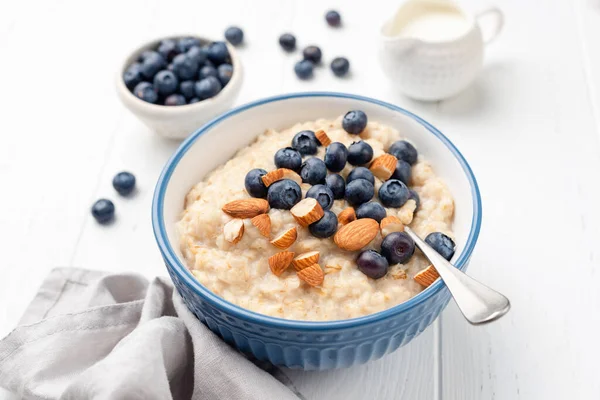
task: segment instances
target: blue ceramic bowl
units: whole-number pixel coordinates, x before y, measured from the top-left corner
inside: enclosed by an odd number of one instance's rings
[[[244,309],[217,296],[198,282],[188,270],[182,260],[175,225],[183,208],[184,198],[188,190],[209,172],[232,157],[238,149],[247,145],[267,128],[281,129],[302,121],[336,117],[352,109],[364,110],[371,121],[376,121],[393,126],[414,143],[419,151],[448,185],[455,199],[455,214],[454,229],[457,241],[457,250],[453,262],[460,269],[465,270],[476,243],[481,223],[481,201],[476,181],[468,164],[456,147],[437,129],[412,113],[391,104],[364,97],[338,93],[315,92],[284,95],[256,101],[234,109],[216,118],[199,129],[184,142],[166,164],[158,181],[153,201],[152,214],[155,237],[172,280],[188,308],[215,333],[242,351],[277,365],[313,370],[347,367],[376,359],[406,344],[426,329],[438,316],[448,303],[450,295],[446,286],[439,280],[411,299],[387,310],[355,319],[320,322],[287,320],[263,315]]]

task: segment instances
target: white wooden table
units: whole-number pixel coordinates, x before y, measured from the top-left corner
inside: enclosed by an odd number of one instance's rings
[[[400,1],[211,1],[129,1],[117,3],[49,0],[24,2],[0,2],[0,267],[0,336],[9,333],[49,270],[56,266],[74,266],[114,271],[134,270],[149,276],[165,273],[151,230],[150,207],[153,187],[164,162],[178,144],[154,136],[118,102],[113,85],[114,73],[129,50],[145,40],[177,32],[195,32],[218,38],[228,24],[238,24],[245,30],[247,46],[239,51],[245,68],[245,79],[238,104],[269,95],[295,91],[327,90],[357,93],[396,103],[424,117],[449,136],[469,159],[481,186],[484,209],[483,229],[469,272],[508,295],[514,306],[509,315],[496,323],[480,328],[468,326],[452,303],[437,322],[411,344],[376,362],[346,370],[288,374],[308,399],[598,399],[600,388],[596,362],[600,352],[600,272],[596,271],[600,260],[600,50],[600,0],[544,1],[497,0],[508,20],[503,34],[487,51],[485,71],[471,88],[453,100],[427,104],[413,102],[393,92],[380,71],[376,55],[378,27]],[[326,60],[342,54],[351,60],[352,78],[339,80],[326,68],[317,70],[315,80],[301,83],[293,74],[293,65],[299,54],[285,55],[277,46],[278,35],[286,30],[295,33],[301,46],[314,43],[321,46]],[[94,222],[88,210],[98,197],[117,198],[110,184],[114,173],[128,169],[137,175],[140,191],[134,199],[117,200],[117,224],[104,228]],[[330,7],[341,11],[345,27],[336,31],[325,26],[323,14]],[[480,3],[476,0],[463,1],[475,12]]]

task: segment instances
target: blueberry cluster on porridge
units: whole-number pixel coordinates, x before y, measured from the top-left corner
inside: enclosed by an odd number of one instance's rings
[[[452,229],[454,202],[449,189],[409,141],[402,140],[401,133],[392,127],[368,120],[364,112],[355,109],[334,120],[321,119],[302,123],[281,131],[268,130],[190,190],[185,199],[185,209],[178,224],[182,253],[191,272],[205,286],[219,296],[244,308],[264,314],[288,319],[320,321],[354,318],[381,311],[408,300],[438,278],[437,273],[403,230],[408,225],[448,260],[453,257],[455,247]]]

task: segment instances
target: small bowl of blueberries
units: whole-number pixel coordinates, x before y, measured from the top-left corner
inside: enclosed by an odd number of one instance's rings
[[[241,29],[237,36],[227,35],[229,43],[188,35],[173,36],[152,41],[140,47],[127,58],[119,72],[117,79],[117,90],[120,98],[128,109],[133,113],[147,126],[161,136],[177,139],[183,139],[212,118],[230,108],[238,96],[242,80],[242,69],[240,61],[232,44],[240,44],[244,38]]]

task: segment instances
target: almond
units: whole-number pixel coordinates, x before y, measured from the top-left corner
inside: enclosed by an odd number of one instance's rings
[[[262,236],[269,238],[271,230],[271,220],[269,214],[262,214],[256,216],[251,219],[251,223],[257,228]]]
[[[404,225],[398,217],[394,216],[389,216],[382,219],[380,223],[380,227],[382,238],[393,232],[400,232],[404,231]]]
[[[314,264],[297,272],[298,277],[303,281],[312,286],[318,286],[322,284],[324,279],[324,275],[323,271],[319,265],[320,264]]]
[[[368,218],[362,218],[349,223],[338,230],[334,237],[334,241],[341,249],[351,251],[360,250],[371,242],[377,234],[379,230],[379,225],[376,220]]]
[[[266,199],[252,198],[247,199],[237,200],[228,203],[223,206],[222,211],[231,216],[235,218],[251,218],[269,211],[269,204]]]
[[[270,269],[274,275],[279,276],[287,269],[292,262],[295,252],[283,251],[285,252],[280,252],[275,254],[268,259]]]
[[[265,186],[268,187],[275,182],[284,179],[290,179],[294,181],[300,185],[302,181],[301,177],[295,172],[292,170],[284,168],[280,168],[273,171],[269,172],[261,178]]]
[[[297,222],[302,226],[306,227],[312,223],[317,221],[323,217],[324,213],[322,208],[315,198],[305,198],[290,209],[291,213]]]
[[[395,170],[397,161],[397,158],[390,154],[386,153],[374,159],[369,169],[372,173],[381,180],[383,181],[387,180],[391,177]]]
[[[320,255],[319,251],[313,251],[301,254],[293,259],[292,264],[297,272],[312,265],[318,263]]]
[[[290,247],[295,241],[297,237],[297,231],[296,227],[291,227],[293,228],[288,229],[276,237],[270,242],[276,247],[282,249],[286,249]]]
[[[224,229],[223,231],[225,240],[231,243],[235,244],[239,242],[242,238],[244,231],[244,223],[242,219],[233,219],[224,225]]]
[[[355,220],[356,220],[356,216],[354,208],[350,207],[348,207],[339,213],[338,217],[338,221],[341,225],[345,225]]]
[[[315,132],[315,135],[317,139],[323,146],[328,146],[330,143],[331,145],[331,140],[324,130],[319,130]]]
[[[414,280],[422,286],[427,287],[431,285],[439,276],[435,268],[431,265],[425,269],[421,271],[414,276]]]

